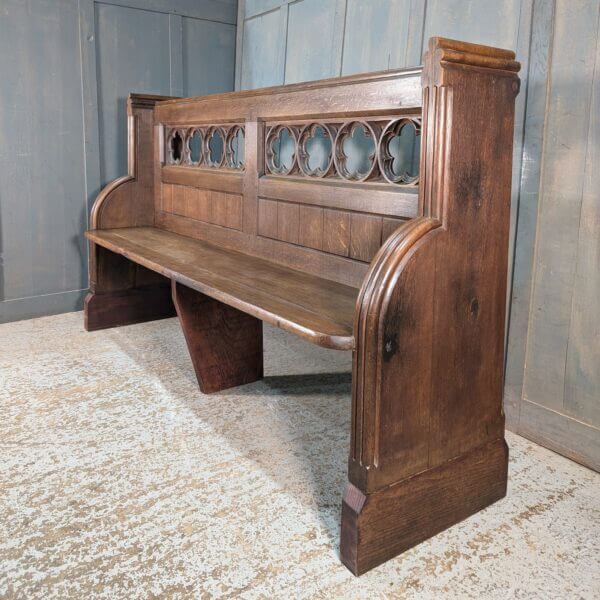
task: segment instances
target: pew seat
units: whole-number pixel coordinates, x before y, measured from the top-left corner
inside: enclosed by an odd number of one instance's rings
[[[324,347],[342,350],[353,349],[353,323],[358,289],[206,242],[153,227],[136,227],[89,231],[86,236],[92,242],[199,292]]]

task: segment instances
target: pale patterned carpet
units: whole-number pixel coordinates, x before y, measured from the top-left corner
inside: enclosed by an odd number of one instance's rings
[[[349,431],[350,355],[316,348],[273,328],[265,327],[266,377],[262,382],[210,396],[199,393],[178,323],[174,319],[93,333],[84,333],[81,312],[0,326],[0,412],[2,457],[0,463],[0,597],[29,599],[80,598],[419,598],[600,598],[600,476],[517,436],[508,434],[511,456],[508,498],[358,579],[341,566],[338,557],[340,500],[344,484]]]

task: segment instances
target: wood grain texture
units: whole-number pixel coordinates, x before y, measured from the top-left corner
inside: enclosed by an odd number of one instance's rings
[[[420,198],[423,216],[401,225],[379,249],[359,294],[355,323],[356,347],[353,358],[353,406],[349,480],[342,517],[342,557],[354,573],[360,573],[505,495],[507,462],[502,405],[503,354],[514,100],[519,87],[511,52],[433,37],[426,56],[423,77],[424,95]],[[448,490],[445,503],[431,499],[439,490]]]
[[[170,287],[166,285],[149,287],[135,288],[100,294],[90,293],[86,296],[84,306],[84,326],[87,332],[99,330],[166,318],[175,317],[175,310],[171,300]]]
[[[342,504],[341,560],[356,576],[361,574],[460,521],[505,496],[508,464],[508,449],[503,439],[498,439],[435,468],[425,471],[372,494],[365,494],[350,483],[346,488]]]
[[[353,348],[352,323],[357,289],[282,267],[272,263],[158,229],[137,227],[90,232],[86,234],[90,240],[133,261],[209,296],[325,347],[341,349]]]
[[[262,321],[172,280],[172,297],[186,341],[201,391],[206,394],[257,381],[263,377],[263,350]]]
[[[184,127],[203,119],[246,121],[246,167],[243,177],[243,195],[191,185],[163,182],[163,200],[152,227],[103,228],[86,234],[93,243],[172,280],[174,299],[201,386],[209,392],[262,376],[262,354],[256,345],[258,318],[327,348],[353,350],[352,417],[349,482],[342,519],[342,555],[354,573],[360,573],[489,504],[505,494],[507,458],[502,407],[503,356],[514,109],[519,67],[512,51],[432,37],[420,82],[422,89],[421,179],[417,197],[404,191],[396,196],[409,204],[416,217],[405,221],[408,210],[389,211],[391,199],[381,188],[360,183],[342,186],[319,180],[282,182],[283,176],[264,177],[264,158],[273,171],[262,118],[286,114],[293,120],[327,102],[327,111],[366,105],[386,119],[391,94],[403,89],[405,97],[396,97],[396,111],[401,111],[415,72],[380,74],[206,98],[161,102],[154,107],[154,124],[165,118]],[[210,202],[211,223],[192,218],[193,211],[203,211],[202,196]],[[114,265],[115,286],[130,275],[126,262]],[[360,290],[340,282],[363,282]],[[274,197],[260,196],[266,185]],[[451,502],[441,503],[439,499],[453,493]],[[414,116],[419,105],[405,108]]]

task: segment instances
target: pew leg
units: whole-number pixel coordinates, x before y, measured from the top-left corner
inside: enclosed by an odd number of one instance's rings
[[[166,318],[175,317],[175,309],[171,298],[170,281],[161,275],[134,263],[124,257],[92,244],[91,249],[94,259],[91,270],[90,292],[86,296],[84,304],[84,326],[87,331],[93,331]]]
[[[205,393],[211,393],[260,380],[263,376],[263,348],[262,321],[179,283],[172,281],[172,297],[183,331],[201,391]]]
[[[360,575],[466,518],[505,496],[506,491],[508,451],[506,443],[503,438],[490,442],[455,459],[379,490],[367,493],[351,483],[347,483],[342,502],[341,529],[341,561],[356,575]]]

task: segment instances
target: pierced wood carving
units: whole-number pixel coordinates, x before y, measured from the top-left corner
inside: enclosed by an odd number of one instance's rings
[[[265,170],[267,174],[282,176],[298,176],[310,178],[329,178],[354,182],[374,181],[397,185],[414,186],[419,183],[419,164],[421,121],[420,115],[409,115],[400,117],[380,119],[360,119],[342,122],[276,123],[267,128],[265,144]]]
[[[195,126],[183,128],[179,127],[166,127],[165,160],[166,165],[176,165],[190,167],[203,167],[213,169],[226,169],[240,171],[244,170],[245,164],[244,157],[245,129],[243,124],[237,124]]]

